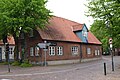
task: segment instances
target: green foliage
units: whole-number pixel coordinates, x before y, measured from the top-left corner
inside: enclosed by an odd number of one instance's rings
[[[31,65],[28,60],[24,60],[24,62],[19,66],[24,67],[32,67],[32,63]]]
[[[1,35],[10,33],[10,34],[14,35],[13,34],[17,36],[19,36],[19,35],[21,31],[23,32],[27,32],[31,30],[32,29],[36,29],[36,27],[44,28],[46,24],[47,24],[49,19],[51,15],[49,14],[51,13],[50,10],[46,9],[45,6],[45,5],[47,1],[45,0],[0,0],[0,26],[1,24],[0,29],[0,33]]]
[[[20,64],[20,62],[19,61],[15,61],[10,65],[15,66],[19,66]]]
[[[50,19],[51,15],[50,16],[51,11],[47,9],[45,5],[46,5],[47,1],[45,0],[0,0],[0,38],[2,38],[2,40],[5,35],[12,35],[14,38],[16,46],[15,49],[15,59],[17,60],[18,57],[17,57],[16,56],[18,56],[18,54],[17,52],[19,52],[18,49],[19,45],[18,44],[18,38],[20,35],[20,33],[28,33],[31,31],[29,30],[40,28],[45,28],[46,24],[48,24],[48,20]]]
[[[103,26],[101,29],[104,35],[107,35],[107,37],[112,37],[113,39],[113,43],[114,47],[120,47],[120,26],[119,28],[120,24],[120,1],[118,0],[88,0],[89,2],[89,4],[87,6],[89,10],[88,9],[87,16],[91,16],[96,20],[102,20],[105,25],[101,25]],[[106,26],[108,26],[108,29],[103,29],[105,28],[102,28]],[[101,26],[100,25],[99,23],[99,25],[95,24],[97,25],[93,27]],[[106,42],[106,40],[102,40],[100,41]],[[104,32],[105,30],[105,34]]]
[[[106,51],[104,50],[108,49],[108,42],[109,36],[108,38],[109,34],[107,32],[107,27],[106,29],[104,21],[100,20],[95,20],[93,24],[91,26],[90,31],[102,42],[103,50]]]

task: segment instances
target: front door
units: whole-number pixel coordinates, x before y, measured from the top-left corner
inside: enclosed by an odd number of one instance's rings
[[[0,61],[2,61],[2,48],[0,48]]]

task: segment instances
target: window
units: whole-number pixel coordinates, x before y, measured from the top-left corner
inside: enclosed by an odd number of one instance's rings
[[[95,55],[99,55],[97,53],[97,50],[95,50]]]
[[[87,31],[83,31],[83,36],[86,37],[87,37]]]
[[[35,49],[35,56],[39,56],[39,47],[36,46]]]
[[[63,47],[57,47],[57,55],[63,55]]]
[[[87,54],[91,54],[91,49],[89,48],[87,48]]]
[[[30,49],[30,56],[34,56],[34,48],[32,46]]]
[[[74,46],[71,48],[72,54],[76,54],[74,55],[78,54],[78,47],[76,46]]]
[[[95,54],[96,56],[100,55],[100,51],[99,50],[95,50]]]
[[[9,53],[12,54],[13,50],[13,48],[9,48]]]
[[[29,34],[30,37],[33,37],[33,29],[32,29]]]
[[[100,51],[98,49],[98,55],[100,55]]]
[[[55,47],[54,46],[50,46],[49,49],[49,55],[51,56],[55,55]]]

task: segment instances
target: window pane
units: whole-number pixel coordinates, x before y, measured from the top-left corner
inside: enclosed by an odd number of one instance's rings
[[[91,54],[91,49],[89,48],[87,48],[87,54]]]
[[[59,55],[63,55],[63,47],[57,47],[57,54]]]
[[[97,50],[95,50],[95,55],[97,55]]]
[[[55,47],[51,46],[50,48],[49,46],[49,55],[55,55]]]
[[[39,47],[35,47],[35,56],[39,56]]]
[[[71,48],[72,54],[76,54],[74,55],[78,54],[78,47],[76,46],[74,46]]]
[[[30,56],[34,56],[34,48],[32,46],[30,49]]]
[[[100,51],[98,49],[98,55],[100,55]]]

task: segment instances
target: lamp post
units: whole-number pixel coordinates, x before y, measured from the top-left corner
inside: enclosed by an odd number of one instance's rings
[[[10,72],[10,56],[9,47],[9,43],[6,43],[5,45],[6,49],[6,53],[8,56],[8,72]]]
[[[112,64],[112,71],[114,71],[114,62],[112,49],[112,37],[110,33],[109,43],[110,47],[110,51]],[[110,21],[107,21],[107,25],[106,23],[107,28],[109,28],[111,32],[110,25]]]
[[[45,52],[45,58],[44,63],[45,61],[45,66],[47,66],[46,56],[47,50],[47,41],[44,41],[45,45],[44,54]]]
[[[9,56],[10,58],[9,53],[9,44],[7,40],[7,35],[4,35],[3,40],[3,41],[5,48],[5,54],[6,60],[8,63],[8,72],[10,72],[10,60]]]
[[[112,62],[112,71],[114,71],[114,63],[113,59],[112,46],[112,38],[109,38],[110,50]]]

